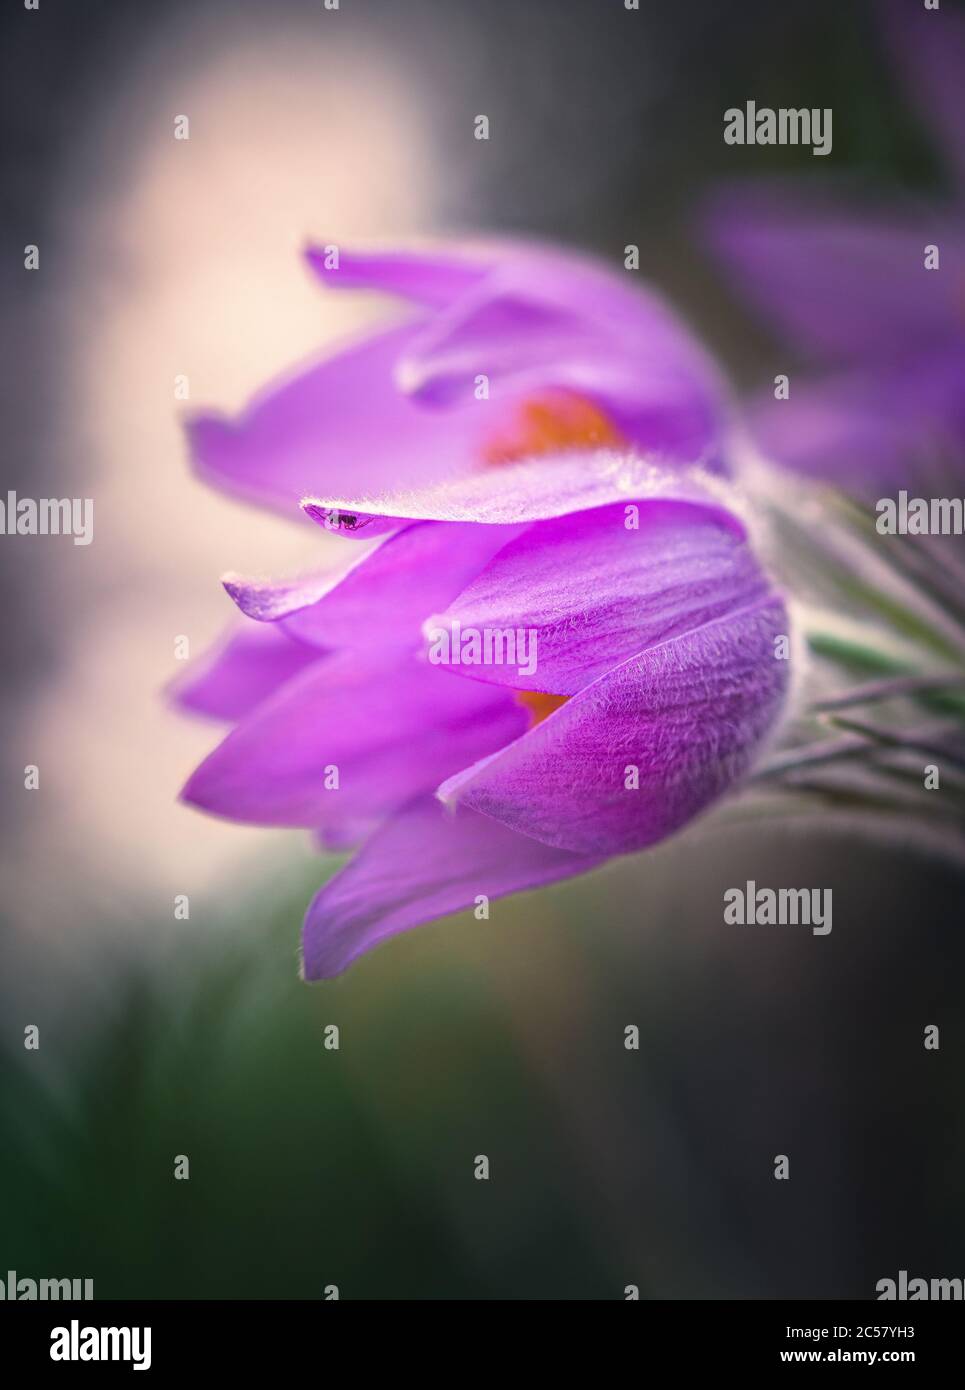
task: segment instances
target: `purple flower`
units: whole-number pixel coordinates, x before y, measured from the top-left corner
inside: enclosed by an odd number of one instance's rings
[[[615,274],[582,256],[522,243],[451,252],[352,254],[343,249],[309,250],[308,263],[327,289],[373,289],[399,298],[411,306],[408,317],[272,387],[254,400],[238,422],[207,413],[188,424],[195,468],[205,480],[247,499],[291,514],[303,497],[324,488],[334,495],[370,495],[444,481],[501,460],[550,451],[562,443],[634,445],[669,459],[718,467],[729,406],[715,366],[672,312],[651,293],[637,288],[634,273]]]
[[[748,297],[825,374],[806,380],[793,376],[788,400],[776,399],[770,390],[752,406],[752,427],[761,449],[776,461],[814,476],[871,487],[889,487],[950,463],[959,469],[965,459],[965,305],[962,289],[965,254],[965,17],[939,11],[889,6],[886,12],[886,35],[916,107],[932,127],[953,180],[953,197],[947,202],[867,200],[826,182],[744,184],[717,197],[709,215],[710,238]]]
[[[211,481],[275,507],[301,510],[362,555],[340,570],[271,584],[229,575],[224,586],[250,622],[178,690],[181,705],[235,725],[188,781],[183,798],[208,812],[246,823],[310,828],[326,848],[362,847],[314,898],[304,925],[304,971],[309,980],[334,975],[384,937],[478,902],[585,872],[612,856],[644,848],[679,830],[743,777],[781,713],[788,663],[775,657],[775,641],[788,631],[784,606],[750,551],[743,524],[723,502],[710,470],[721,468],[726,409],[715,370],[665,307],[585,260],[525,248],[490,258],[446,254],[340,255],[338,271],[311,257],[327,284],[379,286],[419,302],[420,313],[267,392],[234,424],[206,417],[190,427],[196,465]],[[478,394],[479,377],[487,377],[492,397]]]

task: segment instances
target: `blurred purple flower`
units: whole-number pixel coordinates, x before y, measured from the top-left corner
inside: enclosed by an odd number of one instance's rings
[[[944,204],[915,200],[871,201],[827,182],[771,181],[728,189],[713,199],[708,218],[709,238],[752,303],[826,374],[809,380],[793,378],[788,399],[778,401],[770,390],[751,403],[750,418],[755,440],[767,456],[794,469],[856,488],[886,487],[963,465],[965,451],[965,16],[911,6],[883,6],[885,34],[918,112],[932,128],[953,178],[953,197]],[[939,248],[940,270],[925,269],[927,246]]]
[[[204,476],[231,491],[306,515],[344,536],[376,542],[340,572],[269,584],[229,575],[224,586],[251,623],[179,686],[181,706],[234,722],[234,728],[189,779],[183,798],[208,812],[246,823],[311,828],[327,848],[362,847],[313,899],[303,928],[306,978],[331,977],[382,938],[477,902],[577,874],[676,832],[739,780],[779,717],[789,664],[775,657],[775,639],[788,630],[784,606],[751,554],[743,526],[720,499],[705,468],[720,468],[726,408],[714,368],[666,308],[585,260],[526,248],[491,261],[448,254],[340,255],[338,271],[311,257],[326,284],[379,286],[420,303],[414,320],[376,335],[262,395],[237,424],[205,417],[190,427],[195,463]],[[530,644],[526,662],[506,646],[518,635]],[[476,397],[479,375],[488,376],[492,398]]]

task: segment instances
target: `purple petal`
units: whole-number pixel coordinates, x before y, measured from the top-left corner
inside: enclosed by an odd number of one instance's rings
[[[478,374],[488,376],[491,387],[533,398],[549,388],[566,388],[601,404],[627,441],[692,462],[715,447],[722,427],[724,390],[718,372],[690,333],[662,301],[637,286],[631,273],[610,271],[579,256],[533,251],[509,256],[467,294],[427,321],[410,342],[399,370],[399,379],[405,388],[429,404],[444,405],[470,400]]]
[[[229,577],[224,582],[229,593],[245,614],[261,621],[284,621],[285,630],[303,641],[328,648],[417,643],[423,621],[438,608],[445,606],[502,546],[519,534],[519,527],[482,527],[466,523],[414,525],[390,536],[346,572],[333,576],[329,573],[297,582],[266,584]]]
[[[316,829],[313,839],[322,852],[336,854],[355,849],[378,829],[383,820],[378,816],[359,816],[355,818],[345,818],[338,823]]]
[[[775,658],[775,636],[788,632],[786,614],[780,600],[773,597],[645,651],[594,682],[511,745],[450,778],[436,793],[447,803],[468,806],[544,843],[579,853],[611,855],[644,848],[673,833],[722,794],[745,773],[780,711],[787,682],[787,662]],[[634,790],[632,768],[638,768],[639,787]]]
[[[389,936],[473,905],[480,894],[493,899],[588,871],[599,863],[599,858],[569,854],[513,833],[493,820],[462,809],[454,816],[432,798],[421,798],[401,811],[366,843],[356,857],[321,889],[308,908],[303,929],[304,976],[309,980],[330,978],[344,971],[353,960]]]
[[[472,288],[487,272],[488,264],[467,254],[461,255],[452,252],[407,250],[395,251],[361,252],[338,248],[338,265],[329,264],[332,258],[323,247],[309,247],[305,252],[308,265],[328,289],[371,289],[400,297],[428,308],[441,309]]]
[[[671,468],[628,452],[607,449],[562,453],[520,463],[488,468],[452,482],[379,497],[360,493],[306,497],[302,504],[307,513],[321,525],[330,529],[341,520],[348,534],[372,536],[415,520],[472,521],[489,525],[512,525],[544,520],[619,502],[640,502],[651,498],[709,503],[707,480],[698,473]]]
[[[472,682],[455,681],[425,663],[377,652],[342,652],[307,670],[241,722],[194,772],[181,796],[206,811],[246,823],[335,830],[385,813],[438,783],[439,778],[515,738],[525,726],[526,714],[507,693]],[[336,767],[339,786],[325,784]]]
[[[236,422],[212,413],[189,420],[187,427],[194,467],[207,482],[256,503],[293,515],[303,497],[323,490],[339,493],[357,489],[368,495],[402,487],[421,487],[458,474],[481,462],[480,436],[510,418],[513,401],[499,407],[492,401],[472,399],[458,409],[442,413],[426,411],[399,391],[393,379],[394,367],[417,330],[411,323],[371,337],[289,378],[272,384],[254,400]]]
[[[797,382],[787,401],[776,401],[771,393],[764,393],[750,410],[750,423],[759,447],[767,456],[789,468],[839,484],[843,478],[853,487],[879,489],[903,485],[923,476],[941,459],[962,461],[965,456],[965,344],[956,351],[950,349],[889,370],[846,373],[813,382]]]
[[[186,711],[220,720],[236,721],[247,715],[288,681],[318,662],[323,655],[317,646],[309,646],[288,637],[279,631],[246,624],[232,632],[228,638],[197,661],[171,685],[170,692],[176,704]]]
[[[276,623],[288,618],[315,604],[338,586],[346,582],[352,570],[369,559],[374,550],[354,559],[347,568],[332,569],[331,567],[295,578],[282,580],[251,578],[230,572],[222,576],[223,587],[245,616],[257,622]]]
[[[731,268],[741,289],[767,319],[809,350],[843,359],[855,357],[890,360],[961,338],[961,311],[948,291],[944,273],[924,270],[924,244],[939,243],[943,261],[961,264],[965,253],[965,238],[934,210],[852,208],[832,196],[775,184],[741,186],[718,197],[709,213],[711,243]]]
[[[559,694],[574,694],[610,669],[642,651],[758,601],[768,593],[768,585],[737,524],[723,519],[718,511],[681,503],[649,502],[639,509],[639,529],[627,529],[624,506],[539,523],[505,547],[468,585],[444,613],[427,621],[426,636],[453,663],[444,668],[482,681]],[[476,631],[499,643],[489,654],[497,659],[491,664],[457,664],[465,639]],[[437,640],[441,630],[452,635],[444,644]]]
[[[766,457],[793,470],[839,484],[844,480],[849,487],[877,482],[885,485],[908,472],[907,440],[896,432],[894,421],[886,414],[872,410],[855,396],[849,375],[820,384],[796,383],[793,396],[785,401],[776,401],[771,393],[764,393],[749,406],[748,418],[756,443]]]

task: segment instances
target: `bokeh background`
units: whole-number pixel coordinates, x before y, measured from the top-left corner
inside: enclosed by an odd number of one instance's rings
[[[625,5],[619,0],[343,0],[337,12],[317,0],[43,0],[37,13],[5,0],[0,15],[4,493],[95,498],[95,543],[0,536],[0,815],[0,1268],[35,1277],[94,1277],[97,1297],[320,1297],[329,1283],[352,1298],[620,1298],[631,1283],[647,1298],[873,1297],[875,1281],[903,1269],[926,1276],[961,1276],[965,1262],[962,876],[944,862],[788,826],[703,830],[572,884],[497,904],[489,923],[462,916],[395,939],[332,983],[308,988],[296,979],[297,932],[306,902],[337,861],[318,858],[296,832],[260,832],[211,822],[175,802],[180,783],[218,733],[171,714],[162,697],[181,633],[199,653],[232,616],[217,577],[226,569],[295,571],[333,540],[207,492],[188,472],[173,379],[188,376],[191,404],[236,408],[268,377],[386,311],[372,298],[322,295],[298,260],[307,237],[345,243],[497,230],[540,235],[620,260],[627,242],[640,245],[643,271],[683,309],[742,388],[771,378],[789,359],[747,314],[694,233],[700,200],[723,179],[775,171],[814,174],[807,149],[725,147],[721,114],[731,104],[833,107],[835,169],[885,188],[941,188],[941,171],[886,62],[873,3],[800,0]],[[833,934],[724,928],[721,892],[748,879],[833,889]],[[23,272],[24,244],[41,246],[40,273]],[[474,1182],[471,1161],[489,1155],[493,1180]],[[491,141],[471,138],[476,113],[490,115]],[[925,1024],[941,1026],[941,1051],[923,1050]],[[775,1154],[790,1156],[791,1181],[773,1181]],[[41,766],[40,791],[23,790],[25,764]],[[190,895],[190,920],[174,920],[174,894]],[[172,139],[176,115],[190,116],[190,142]],[[25,1025],[41,1028],[40,1051],[23,1050]],[[640,1027],[640,1051],[624,1050],[626,1025]],[[190,1157],[190,1182],[173,1180],[179,1154]],[[331,1023],[342,1030],[338,1053],[322,1045]]]

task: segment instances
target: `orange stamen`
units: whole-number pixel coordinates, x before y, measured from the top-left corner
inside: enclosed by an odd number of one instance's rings
[[[574,393],[555,391],[522,403],[519,412],[519,417],[509,433],[492,439],[483,449],[483,459],[488,464],[497,465],[515,462],[525,458],[559,452],[568,448],[584,448],[622,445],[624,441],[620,433],[601,409],[591,401]]]
[[[530,712],[530,728],[534,727],[567,702],[570,697],[565,695],[557,695],[541,692],[519,690],[514,692],[515,700]]]

